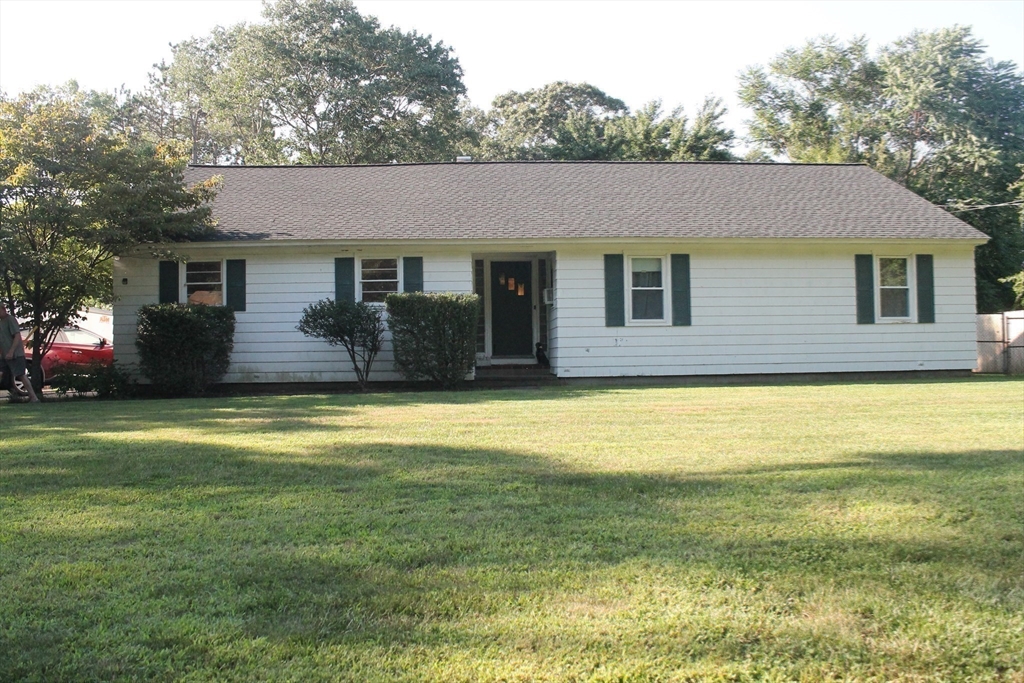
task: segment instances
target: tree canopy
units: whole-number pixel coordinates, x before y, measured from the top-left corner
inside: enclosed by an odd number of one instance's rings
[[[978,249],[976,262],[978,306],[980,312],[1002,310],[1012,304],[1013,292],[1001,279],[1020,269],[1024,244],[1013,203],[1016,199],[1012,185],[1021,178],[1020,164],[1024,163],[1024,83],[1015,64],[984,59],[984,48],[965,26],[931,32],[915,32],[870,55],[864,37],[844,44],[829,36],[810,41],[802,48],[786,50],[769,63],[768,68],[750,67],[741,76],[740,98],[754,113],[749,132],[753,142],[768,153],[799,162],[864,162],[988,234],[992,241]]]
[[[651,101],[632,115],[624,102],[587,83],[553,82],[541,88],[520,93],[514,91],[496,97],[489,112],[471,111],[479,136],[478,157],[485,160],[601,160],[640,161],[733,160],[729,150],[734,140],[733,132],[723,127],[722,118],[726,112],[719,99],[707,97],[691,124],[680,106],[665,115],[660,101]]]
[[[173,46],[171,63],[156,64],[149,88],[137,98],[145,132],[152,140],[176,139],[189,145],[191,163],[272,163],[347,164],[429,161],[452,158],[463,135],[459,98],[465,94],[461,68],[450,47],[413,32],[381,27],[375,18],[361,15],[349,0],[280,0],[264,6],[264,23],[215,29],[209,36],[187,40]]]
[[[190,188],[183,183],[184,158],[171,147],[136,146],[127,136],[113,132],[105,110],[90,103],[95,101],[72,84],[60,89],[43,88],[11,98],[0,97],[0,286],[10,309],[33,327],[34,375],[38,377],[40,359],[59,329],[67,325],[87,300],[109,298],[111,286],[111,258],[141,244],[156,245],[200,237],[211,227],[208,203],[216,189],[214,181]]]
[[[492,160],[534,160],[558,158],[559,139],[569,125],[590,130],[599,129],[610,119],[628,111],[625,103],[586,83],[554,82],[540,88],[522,92],[511,91],[495,98],[485,118],[486,122],[480,145],[480,158]]]
[[[466,101],[461,68],[451,48],[416,33],[381,27],[374,17],[361,15],[349,0],[278,0],[265,6],[263,23],[214,29],[210,35],[173,44],[171,61],[155,65],[145,92],[125,97],[120,106],[121,116],[149,141],[175,140],[187,146],[190,163],[267,163],[344,164],[448,161],[463,153],[484,160],[730,160],[734,134],[724,127],[721,101],[709,96],[690,121],[679,107],[664,115],[660,102],[651,102],[632,116],[624,102],[587,83],[555,82],[523,92],[511,91],[495,98],[487,112]]]

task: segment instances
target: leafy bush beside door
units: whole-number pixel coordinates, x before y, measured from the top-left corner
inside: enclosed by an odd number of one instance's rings
[[[474,367],[476,352],[476,330],[480,309],[478,296],[474,294],[430,293],[398,293],[387,295],[388,325],[391,331],[396,368],[409,380],[430,380],[446,390],[456,387]]]

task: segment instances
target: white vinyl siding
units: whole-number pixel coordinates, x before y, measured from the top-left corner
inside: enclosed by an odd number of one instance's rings
[[[263,248],[236,248],[219,250],[195,250],[189,254],[194,262],[231,258],[246,259],[246,311],[236,313],[236,329],[234,349],[225,382],[343,382],[356,381],[346,352],[317,339],[306,337],[296,329],[303,308],[318,300],[335,296],[334,257],[352,255],[352,250],[318,249],[316,255],[300,248],[292,251]],[[127,365],[139,361],[134,346],[138,307],[158,302],[158,260],[126,257],[115,262],[114,349],[118,363]],[[472,293],[472,262],[470,248],[460,252],[418,249],[414,255],[423,256],[424,290],[428,292],[448,291]],[[371,381],[392,381],[402,379],[394,369],[390,343],[386,343],[375,364],[370,377]],[[394,252],[364,248],[358,254],[361,259],[394,258]]]
[[[872,252],[871,245],[733,245],[718,243],[692,243],[666,246],[666,253],[690,253],[692,326],[650,326],[604,327],[603,254],[636,250],[635,244],[558,248],[551,344],[558,377],[846,372],[972,369],[975,365],[973,244],[906,245],[904,253],[934,253],[936,323],[932,325],[856,325],[855,254]],[[879,254],[892,254],[891,247],[874,250]]]
[[[577,377],[932,370],[971,370],[976,364],[973,245],[944,242],[885,244],[739,244],[726,242],[698,241],[676,244],[662,243],[655,249],[633,243],[589,245],[538,245],[532,252],[554,253],[552,283],[555,304],[550,308],[548,356],[558,377]],[[295,327],[305,305],[335,295],[334,257],[393,258],[403,250],[367,245],[342,249],[254,247],[180,248],[194,261],[246,259],[247,311],[238,312],[234,352],[225,382],[354,382],[346,352],[302,335]],[[646,255],[689,253],[692,325],[633,325],[605,328],[603,255],[607,253]],[[854,254],[884,256],[921,253],[934,254],[935,324],[857,325]],[[122,258],[114,264],[114,346],[119,365],[138,362],[134,345],[137,307],[158,300],[158,260],[147,258]],[[424,291],[473,292],[473,254],[483,251],[478,245],[438,246],[408,251],[423,258]],[[371,373],[371,381],[397,380],[388,343]],[[669,277],[663,272],[665,318],[671,317]],[[909,284],[913,312],[914,280]]]

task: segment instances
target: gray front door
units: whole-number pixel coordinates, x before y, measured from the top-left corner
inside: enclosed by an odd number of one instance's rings
[[[491,309],[492,331],[492,355],[496,357],[525,356],[533,356],[533,310],[532,272],[531,263],[526,261],[495,262],[491,262]]]

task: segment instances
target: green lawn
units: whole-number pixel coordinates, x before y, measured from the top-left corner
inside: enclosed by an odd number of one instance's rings
[[[1024,680],[1024,382],[972,379],[963,381],[636,389],[554,389],[118,402],[83,400],[0,408],[0,680],[428,680],[445,681]]]

